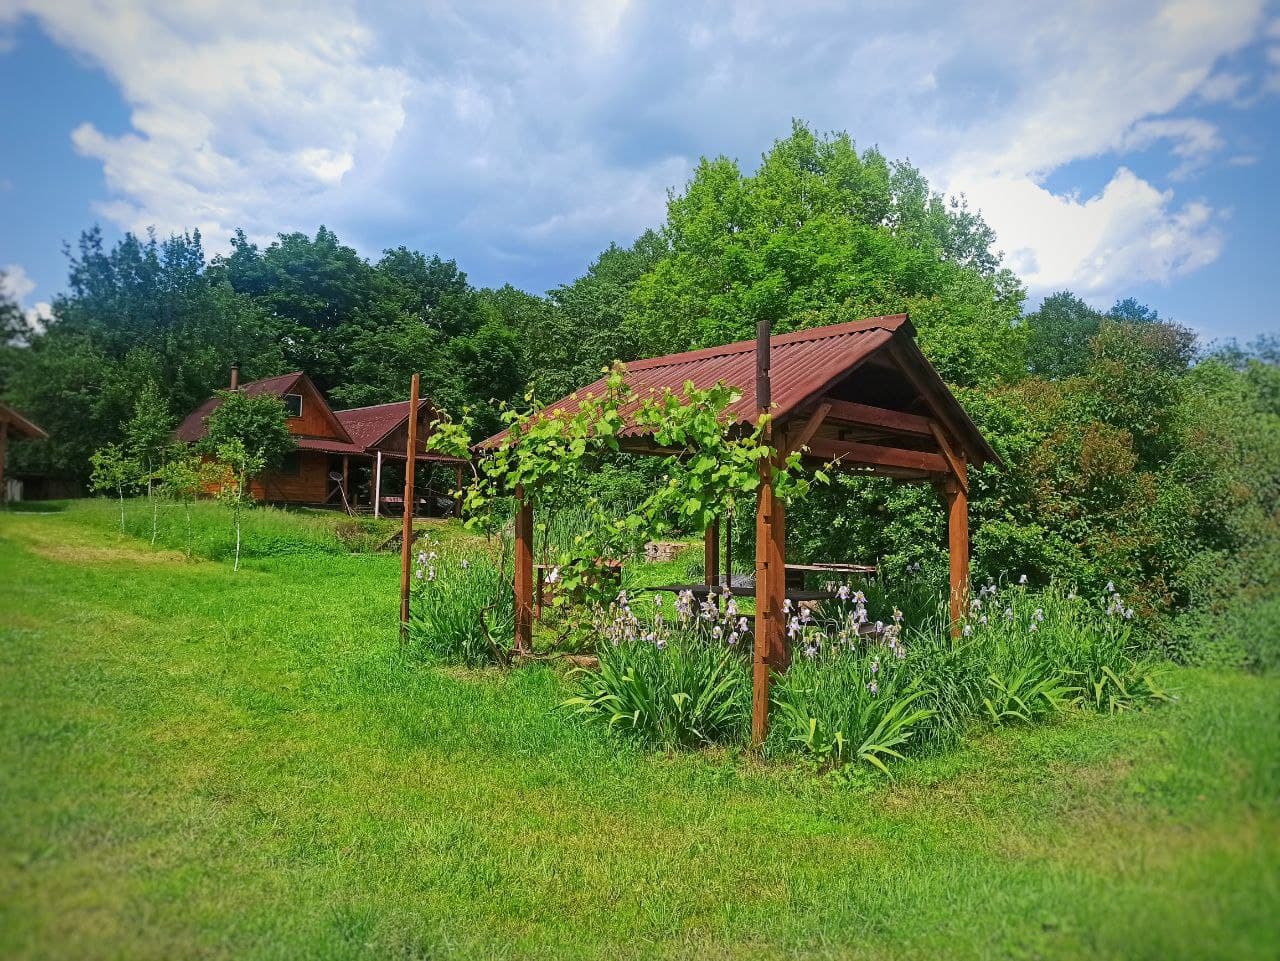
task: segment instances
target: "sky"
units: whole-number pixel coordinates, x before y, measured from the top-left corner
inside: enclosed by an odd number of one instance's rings
[[[1255,0],[934,3],[912,2],[646,2],[642,0],[368,3],[337,0],[235,4],[207,0],[0,0],[0,263],[9,292],[37,317],[66,283],[64,246],[96,222],[111,240],[125,231],[200,229],[209,255],[224,251],[238,226],[261,243],[281,232],[328,226],[367,257],[399,244],[456,260],[478,286],[508,283],[538,293],[578,277],[602,249],[662,223],[668,191],[683,187],[701,156],[728,155],[750,171],[795,117],[921,167],[936,190],[965,195],[997,231],[999,249],[1028,287],[1030,308],[1050,292],[1068,288],[1100,308],[1131,295],[1212,339],[1280,332],[1273,282],[1280,200],[1280,3]]]

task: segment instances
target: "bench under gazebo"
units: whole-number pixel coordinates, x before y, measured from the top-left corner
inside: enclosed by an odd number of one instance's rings
[[[947,508],[950,564],[950,615],[956,625],[966,610],[969,579],[968,469],[1000,460],[920,349],[907,314],[899,314],[774,335],[762,321],[756,339],[628,363],[625,381],[634,398],[642,398],[669,389],[678,393],[688,381],[701,390],[723,382],[741,392],[726,414],[749,429],[763,411],[771,412],[771,445],[782,456],[800,450],[804,464],[934,486]],[[765,464],[757,500],[755,579],[756,617],[752,740],[762,742],[767,726],[769,673],[786,669],[789,660],[784,603],[786,592],[785,508],[773,489],[770,465]],[[515,530],[515,650],[530,651],[535,607],[533,512],[530,502],[518,497]],[[665,455],[673,452],[657,448],[645,428],[632,424],[622,431],[621,450],[636,454]],[[707,584],[715,584],[718,577],[718,536],[710,529],[705,539]],[[606,389],[603,378],[548,406],[550,410],[568,407]],[[624,420],[639,400],[621,410]]]

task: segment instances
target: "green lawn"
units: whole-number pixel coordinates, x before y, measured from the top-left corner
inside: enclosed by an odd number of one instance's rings
[[[110,530],[110,504],[44,514],[0,512],[0,950],[5,958],[828,958],[1275,958],[1280,950],[1280,682],[1273,678],[1180,669],[1168,678],[1180,702],[1145,714],[1110,718],[1076,715],[1055,725],[986,736],[949,755],[900,765],[896,778],[841,785],[794,768],[720,754],[658,756],[623,747],[557,711],[565,680],[553,666],[471,673],[407,663],[397,652],[397,558],[319,550],[249,558],[235,575],[228,561],[193,560]]]

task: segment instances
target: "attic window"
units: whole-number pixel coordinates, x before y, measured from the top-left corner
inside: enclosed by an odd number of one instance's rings
[[[283,395],[283,401],[288,417],[293,418],[301,417],[302,413],[302,395],[295,393],[287,393]]]

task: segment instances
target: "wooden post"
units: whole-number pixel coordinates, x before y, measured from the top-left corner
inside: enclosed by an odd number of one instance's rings
[[[732,588],[733,566],[733,525],[734,515],[730,511],[726,516],[724,551],[724,570],[726,577],[726,585]]]
[[[771,463],[761,462],[761,484],[758,495],[756,522],[756,553],[755,576],[756,602],[753,680],[752,741],[757,747],[764,742],[768,729],[769,688],[771,672],[784,670],[788,662],[786,638],[785,591],[785,509],[773,486]]]
[[[455,467],[455,500],[453,513],[455,518],[461,518],[463,511],[463,498],[461,493],[463,486],[463,468],[460,464]]]
[[[381,485],[382,451],[378,450],[376,454],[373,491],[374,507],[374,517],[380,517]]]
[[[414,493],[414,477],[416,460],[417,418],[411,417],[409,421],[405,477],[402,540],[401,619],[401,642],[407,644],[410,608],[410,572],[413,541],[412,529]],[[416,373],[412,376],[410,394],[410,410],[416,410],[418,406],[420,375]]]
[[[515,569],[514,580],[515,602],[515,649],[517,653],[526,653],[532,650],[533,600],[533,529],[532,506],[525,496],[522,485],[516,492],[515,539]]]
[[[0,414],[0,504],[7,503],[8,499],[8,493],[5,475],[5,469],[7,453],[8,433],[8,419],[3,419],[4,415]]]
[[[344,454],[342,460],[342,485],[344,502],[349,514],[353,512],[355,501],[350,488],[349,482],[350,474],[349,455]]]
[[[948,510],[948,528],[950,599],[950,616],[953,636],[959,636],[962,630],[962,621],[967,611],[970,580],[970,557],[967,482],[967,469],[964,459],[959,457],[959,475],[948,478],[945,487],[945,499]]]
[[[719,523],[714,521],[704,530],[704,580],[706,585],[714,587],[719,583]]]
[[[773,465],[763,459],[760,464],[760,485],[757,498],[756,525],[756,606],[753,666],[752,743],[757,747],[763,744],[768,731],[770,671],[785,667],[785,627],[783,606],[785,587],[785,517],[781,502],[776,496],[772,481]],[[756,349],[757,369],[756,387],[758,414],[768,414],[771,408],[770,357],[771,323],[763,318],[758,321]],[[771,425],[765,432],[766,442],[773,444],[773,433]]]

